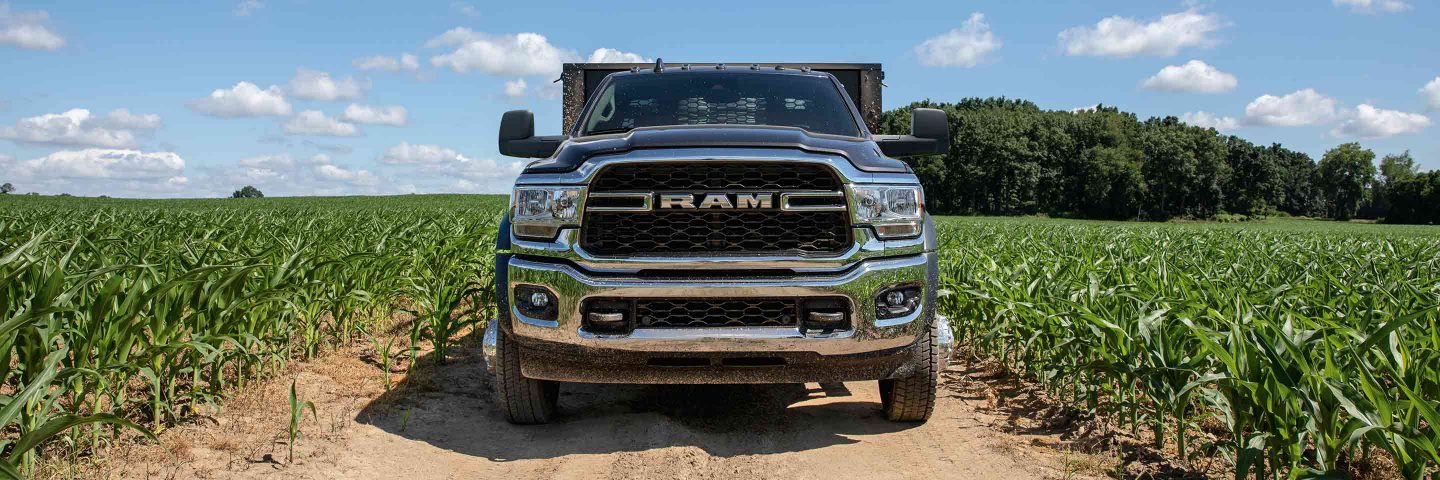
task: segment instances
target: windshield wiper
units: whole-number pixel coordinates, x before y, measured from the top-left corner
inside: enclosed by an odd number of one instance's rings
[[[627,132],[633,129],[635,127],[618,127],[614,128],[595,130],[586,132],[586,136],[607,134],[622,133]]]

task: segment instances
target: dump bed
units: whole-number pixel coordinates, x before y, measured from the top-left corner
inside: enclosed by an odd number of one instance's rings
[[[877,132],[881,111],[881,88],[884,75],[880,64],[858,63],[742,63],[724,63],[728,69],[749,69],[756,65],[762,70],[773,69],[777,66],[796,69],[808,67],[814,71],[829,73],[837,78],[858,108],[867,127],[873,132]],[[655,67],[654,63],[565,63],[562,70],[563,94],[563,131],[568,133],[575,124],[586,101],[607,75],[636,68],[646,69]],[[718,63],[687,63],[691,68],[714,68]],[[666,68],[677,68],[687,64],[666,62]]]

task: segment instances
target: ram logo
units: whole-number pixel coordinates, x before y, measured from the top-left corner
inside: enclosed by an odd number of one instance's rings
[[[701,194],[687,193],[666,193],[659,194],[658,209],[773,209],[775,193],[705,193]]]

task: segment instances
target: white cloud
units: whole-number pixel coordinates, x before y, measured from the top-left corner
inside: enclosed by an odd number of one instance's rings
[[[328,163],[315,166],[314,171],[316,175],[323,179],[332,181],[345,183],[360,186],[372,186],[377,185],[381,182],[379,178],[367,170],[351,170]]]
[[[1236,118],[1225,116],[1219,116],[1212,113],[1202,111],[1185,113],[1181,116],[1181,120],[1186,123],[1195,126],[1205,128],[1212,128],[1218,131],[1224,132],[1234,130],[1240,127],[1240,121]]]
[[[371,124],[397,126],[403,126],[407,124],[407,109],[402,106],[378,106],[361,105],[352,103],[343,111],[342,118],[347,121],[362,124]]]
[[[922,65],[934,67],[973,67],[987,60],[987,56],[1002,47],[1003,43],[993,34],[982,13],[975,12],[958,28],[928,39],[913,48]]]
[[[1335,120],[1338,115],[1338,102],[1312,89],[1305,89],[1279,97],[1271,95],[1264,95],[1249,103],[1245,110],[1245,123],[1257,125],[1288,126],[1298,126],[1328,123]]]
[[[279,87],[273,85],[263,91],[253,83],[242,81],[229,90],[216,89],[209,96],[191,101],[188,105],[191,109],[203,114],[226,118],[260,116],[283,116],[292,113],[292,108]]]
[[[455,180],[451,187],[464,191],[494,193],[503,193],[508,191],[516,178],[528,162],[512,160],[498,161],[491,159],[473,159],[451,149],[436,145],[402,143],[386,150],[379,158],[383,163],[406,166],[416,169],[421,175],[436,179]]]
[[[588,63],[647,63],[653,61],[638,54],[619,51],[619,50],[607,48],[599,48],[592,52],[588,59]]]
[[[1380,12],[1393,13],[1406,11],[1412,8],[1407,2],[1400,0],[1333,0],[1333,4],[1338,7],[1343,7],[1348,6],[1352,11],[1362,13],[1373,13]]]
[[[308,110],[297,113],[282,126],[287,134],[298,134],[340,136],[356,136],[360,134],[359,130],[354,124],[341,121],[327,116],[322,112],[314,110]]]
[[[177,154],[170,152],[146,152],[124,149],[85,149],[69,151],[58,151],[43,157],[17,162],[13,169],[21,178],[34,179],[94,179],[149,180],[173,179],[182,175],[185,168],[185,161]]]
[[[283,154],[255,156],[243,158],[237,162],[243,167],[276,171],[293,169],[295,166],[295,162],[289,154]]]
[[[550,75],[558,74],[562,63],[579,60],[576,51],[561,49],[549,43],[545,36],[535,33],[504,34],[496,35],[475,32],[460,26],[426,42],[426,47],[454,46],[455,50],[450,53],[434,56],[429,60],[433,66],[447,68],[460,73],[478,71],[485,74],[507,76]]]
[[[97,119],[97,123],[102,126],[107,128],[137,130],[151,130],[158,129],[162,124],[161,117],[157,114],[133,114],[127,109],[122,108],[111,111],[103,119]]]
[[[232,12],[235,16],[244,17],[250,16],[252,14],[256,11],[264,7],[264,3],[259,0],[243,0],[238,3]]]
[[[1182,65],[1165,66],[1156,74],[1143,82],[1142,87],[1149,90],[1176,92],[1205,93],[1211,94],[1228,92],[1234,90],[1238,84],[1238,79],[1232,74],[1224,72],[1200,60],[1192,60]]]
[[[524,96],[527,88],[527,85],[524,79],[517,79],[510,81],[506,81],[504,85],[504,95],[513,99],[517,99]]]
[[[1380,109],[1368,104],[1361,104],[1352,112],[1348,112],[1345,119],[1339,126],[1332,130],[1331,134],[1340,137],[1357,137],[1363,139],[1385,138],[1398,135],[1417,133],[1427,128],[1431,124],[1431,120],[1424,115],[1391,110]]]
[[[353,67],[363,70],[379,70],[391,72],[403,71],[416,71],[419,67],[419,61],[417,56],[409,53],[404,53],[398,58],[378,55],[357,59],[352,62]]]
[[[1061,32],[1058,37],[1068,55],[1127,57],[1138,55],[1172,56],[1189,47],[1204,47],[1213,45],[1217,41],[1209,36],[1225,26],[1217,15],[1204,14],[1192,9],[1187,11],[1165,15],[1153,22],[1143,23],[1131,17],[1112,16],[1102,19],[1092,27],[1074,27]]]
[[[59,114],[49,114],[19,119],[14,126],[0,126],[0,138],[26,143],[92,146],[115,148],[130,148],[136,145],[134,130],[153,130],[161,125],[161,118],[156,114],[136,115],[124,109],[117,109],[102,117],[92,115],[89,110],[76,108]]]
[[[53,50],[61,48],[66,44],[66,40],[47,26],[48,13],[44,11],[23,12],[10,10],[9,5],[5,3],[0,3],[0,44],[7,44],[22,48],[36,50]]]
[[[463,160],[464,156],[454,150],[431,144],[411,144],[404,142],[388,149],[379,157],[383,163],[394,164],[429,165],[448,163]]]
[[[329,101],[355,99],[363,96],[366,87],[352,77],[348,77],[337,79],[331,77],[329,73],[310,69],[300,68],[285,88],[285,92],[295,97],[308,100]]]
[[[1424,86],[1419,91],[1427,100],[1430,109],[1440,111],[1440,76],[1437,76],[1436,78]]]

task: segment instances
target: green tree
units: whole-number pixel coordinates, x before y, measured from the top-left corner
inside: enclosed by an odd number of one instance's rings
[[[6,182],[8,183],[0,184],[0,194],[8,194],[14,191],[15,187],[10,183]]]
[[[1392,207],[1390,189],[1394,186],[1414,177],[1419,173],[1416,163],[1408,150],[1403,153],[1387,155],[1381,159],[1379,169],[1379,176],[1371,187],[1370,201],[1366,207],[1362,207],[1362,216],[1373,218],[1380,218],[1388,216]]]
[[[1372,151],[1362,148],[1359,143],[1350,142],[1339,146],[1325,153],[1318,165],[1321,186],[1326,198],[1327,217],[1342,220],[1348,220],[1354,217],[1355,213],[1366,197],[1367,190],[1374,180],[1376,169],[1373,163],[1375,156]]]
[[[242,188],[232,193],[232,198],[260,198],[264,197],[263,193],[258,189],[249,185],[247,185]]]

